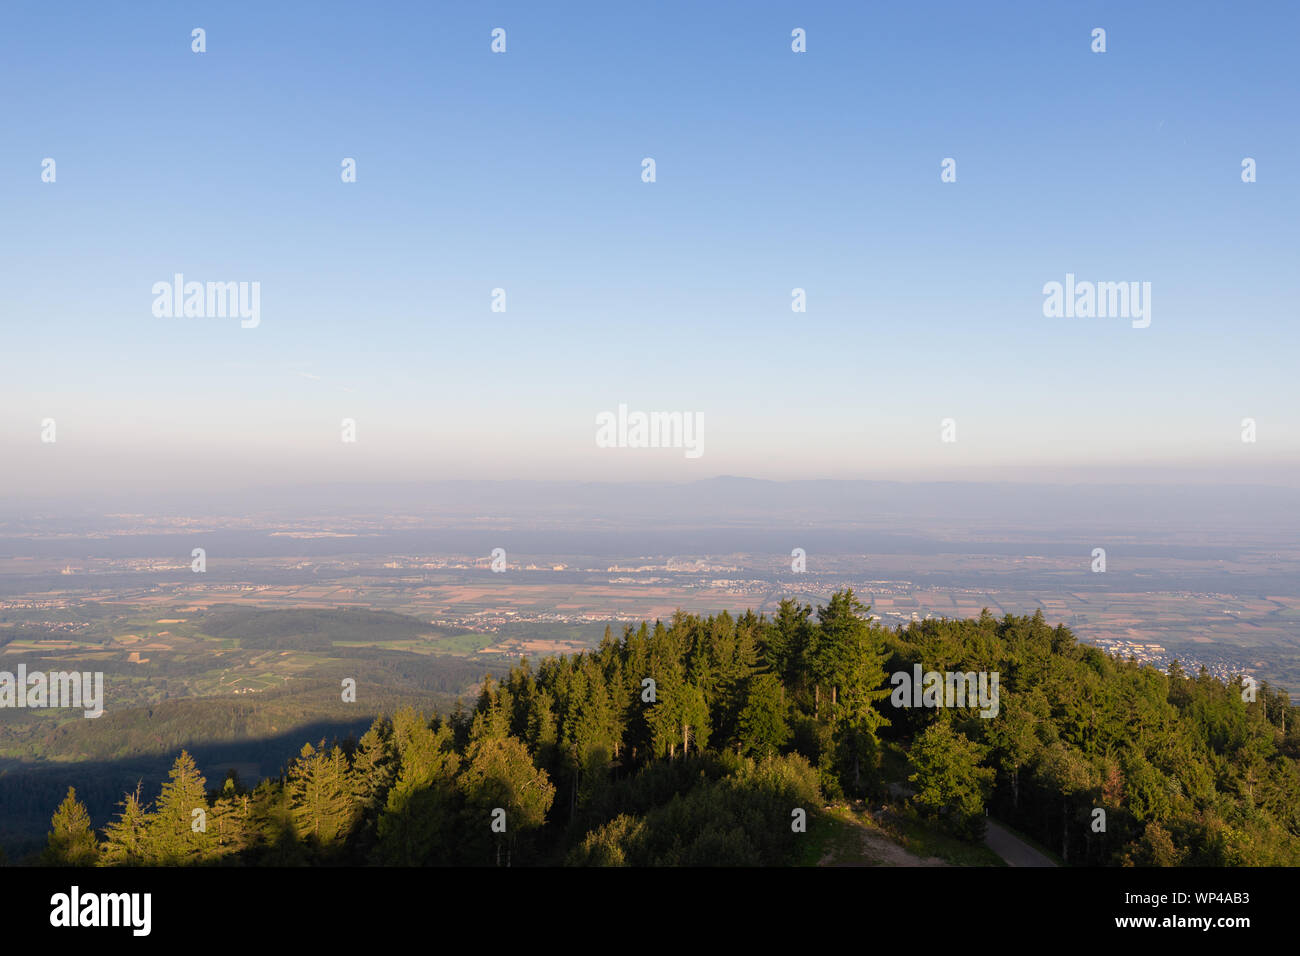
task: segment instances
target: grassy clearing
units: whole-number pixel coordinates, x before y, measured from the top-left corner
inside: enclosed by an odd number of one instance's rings
[[[458,655],[467,655],[474,654],[495,643],[499,640],[498,635],[472,632],[468,632],[439,639],[436,645],[440,652]]]
[[[866,866],[881,865],[880,859],[868,852],[863,832],[868,825],[848,807],[833,807],[810,814],[807,839],[801,843],[802,849],[795,861],[795,865],[802,866],[832,865],[837,866],[853,865]]]
[[[444,655],[462,656],[476,653],[496,641],[496,635],[469,632],[445,636],[437,635],[426,635],[416,638],[393,640],[337,640],[332,642],[332,646],[353,648],[362,647],[405,652],[427,655]]]
[[[945,833],[925,823],[909,811],[897,817],[888,828],[910,852],[923,857],[937,857],[957,866],[1006,866],[1005,862],[984,843],[974,844]]]

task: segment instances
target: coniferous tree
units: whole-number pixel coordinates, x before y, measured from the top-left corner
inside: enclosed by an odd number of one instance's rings
[[[537,755],[538,761],[543,766],[550,765],[554,758],[554,752],[558,743],[558,730],[554,710],[554,698],[548,689],[540,688],[531,700],[526,735],[526,740],[533,752]]]
[[[189,753],[183,750],[174,762],[167,781],[163,783],[155,811],[149,818],[143,843],[144,858],[147,863],[159,865],[184,865],[202,862],[212,857],[215,843],[207,829],[208,808],[204,779]]]
[[[135,792],[125,794],[118,817],[105,827],[105,841],[102,848],[101,865],[118,865],[137,866],[146,862],[144,842],[150,816],[141,801],[141,785],[137,784]]]
[[[358,813],[356,848],[358,856],[364,856],[371,852],[378,837],[377,830],[378,819],[396,776],[396,759],[391,740],[391,727],[381,718],[377,718],[359,741],[352,760],[352,774]]]
[[[323,740],[316,749],[307,743],[288,774],[287,786],[294,825],[299,839],[319,848],[333,848],[351,832],[359,809],[346,758],[338,745],[326,752]]]
[[[43,860],[47,865],[64,866],[91,866],[97,862],[99,849],[86,807],[77,799],[75,788],[69,787],[67,795],[53,815]]]
[[[793,693],[802,694],[808,673],[810,645],[812,638],[811,605],[800,605],[792,599],[784,599],[780,603],[777,615],[770,626],[764,630],[762,650],[763,659],[767,666],[776,673],[786,688]]]
[[[372,725],[361,738],[353,756],[353,772],[356,779],[356,794],[362,813],[373,814],[380,808],[395,777],[394,765],[395,759],[390,738],[391,730],[383,718],[377,718]]]
[[[221,792],[212,803],[212,810],[209,816],[209,826],[213,841],[212,853],[219,859],[229,859],[241,855],[250,845],[250,820],[252,804],[251,797],[239,787],[234,776],[226,778]]]
[[[787,707],[781,685],[774,674],[760,673],[749,681],[746,703],[739,717],[738,749],[742,754],[758,757],[773,756],[785,746],[791,736],[791,732],[786,720]]]
[[[861,791],[863,765],[874,767],[879,751],[879,730],[890,722],[875,704],[889,696],[883,644],[866,617],[869,609],[860,603],[850,589],[832,596],[830,603],[820,609],[812,656],[819,683],[829,686],[831,693],[829,705],[821,704],[823,716],[830,719],[839,763],[852,778],[852,787]]]
[[[455,750],[453,730],[445,723],[433,729],[423,715],[406,708],[393,717],[393,738],[399,766],[396,781],[389,790],[385,807],[378,821],[378,852],[381,862],[396,865],[422,865],[453,862],[456,816],[458,806],[454,778],[461,759]]]
[[[515,665],[504,681],[484,680],[474,711],[431,721],[409,709],[373,725],[349,757],[340,747],[309,747],[284,772],[245,794],[234,779],[208,798],[189,754],[181,754],[154,812],[128,793],[99,855],[74,791],[59,809],[46,860],[97,859],[104,864],[220,862],[302,865],[321,858],[407,864],[512,862],[540,859],[534,849],[571,861],[667,865],[780,862],[796,849],[778,821],[794,806],[814,807],[867,784],[885,745],[909,762],[916,810],[966,839],[976,839],[982,804],[1060,853],[1070,864],[1300,865],[1300,709],[1266,684],[1248,701],[1241,683],[1153,668],[1101,654],[1042,616],[915,621],[893,630],[874,625],[850,592],[840,592],[817,611],[784,601],[776,617],[674,614],[670,621],[626,625],[619,641],[610,632],[595,651]],[[980,719],[979,710],[884,706],[884,647],[892,669],[1001,673],[1000,709],[995,720]],[[1104,836],[1088,828],[1091,807],[1108,809]],[[552,779],[560,782],[568,808],[547,818],[554,800]],[[505,834],[490,832],[490,812],[498,807],[507,813]],[[642,696],[646,677],[656,682],[657,700]]]
[[[979,746],[959,732],[953,730],[949,721],[940,719],[918,737],[911,750],[910,761],[913,772],[908,778],[916,788],[912,799],[919,809],[955,833],[975,839],[982,835],[984,824],[983,815],[984,803],[992,784],[994,771],[981,765],[982,753]]]
[[[466,798],[467,828],[470,834],[491,834],[498,864],[504,849],[506,865],[510,865],[519,834],[541,826],[554,798],[555,789],[544,771],[534,766],[526,747],[516,738],[482,734],[473,740],[466,756],[467,763],[458,783]],[[504,810],[505,834],[492,830],[495,814]]]

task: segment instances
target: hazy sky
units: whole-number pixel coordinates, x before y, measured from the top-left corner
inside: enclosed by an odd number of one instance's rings
[[[1296,5],[996,3],[989,14],[968,3],[601,3],[85,4],[9,6],[0,33],[5,118],[0,142],[1,440],[7,493],[185,482],[197,486],[304,479],[834,477],[977,478],[1186,477],[1295,482],[1299,460],[1297,157]],[[155,318],[153,285],[179,272],[189,281],[260,282],[260,325],[242,329],[237,318]],[[1149,328],[1123,318],[1044,318],[1042,286],[1070,272],[1080,280],[1151,283]],[[595,416],[618,408],[703,414],[703,455],[690,460],[681,449],[597,448]],[[955,418],[957,442],[940,442],[941,419]],[[1242,158],[1256,159],[1258,182],[1242,183]],[[357,442],[340,441],[343,417],[357,420]],[[1240,441],[1244,417],[1257,420],[1257,443]],[[793,28],[807,30],[807,53],[791,52]],[[343,158],[356,158],[357,182],[340,181]],[[792,288],[806,289],[807,312],[791,312]],[[957,182],[939,181],[944,158],[956,159]],[[492,289],[506,289],[507,312],[491,312]],[[495,27],[507,30],[507,52],[490,51]],[[206,29],[206,53],[191,52],[193,28]],[[1093,28],[1106,29],[1106,53],[1091,52]],[[40,441],[44,418],[56,420],[57,442]],[[642,182],[642,158],[655,158],[656,182]],[[44,158],[56,160],[56,182],[41,182]]]

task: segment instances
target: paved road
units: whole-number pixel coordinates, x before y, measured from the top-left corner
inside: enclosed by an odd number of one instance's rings
[[[1009,867],[1054,867],[1058,865],[1042,853],[1029,845],[992,819],[987,817],[986,844],[1006,862]]]

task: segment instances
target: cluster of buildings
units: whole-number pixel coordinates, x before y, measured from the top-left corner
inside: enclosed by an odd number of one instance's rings
[[[1203,658],[1187,654],[1172,654],[1162,644],[1111,638],[1097,638],[1088,641],[1111,655],[1125,660],[1134,659],[1139,663],[1153,665],[1166,672],[1175,659],[1186,675],[1195,676],[1203,668],[1212,676],[1226,683],[1239,674],[1248,673],[1249,669],[1236,662],[1223,658]]]

